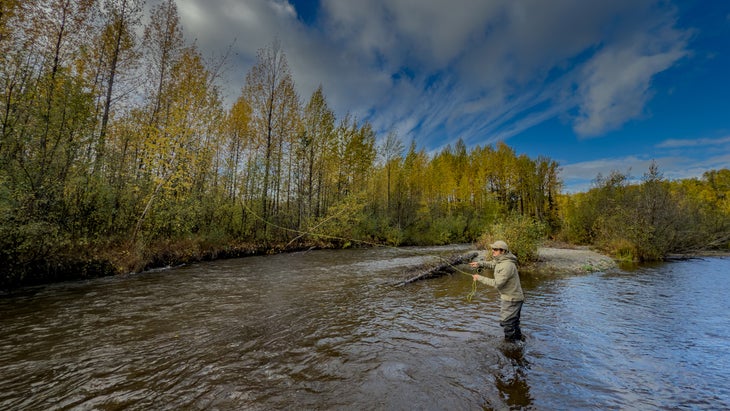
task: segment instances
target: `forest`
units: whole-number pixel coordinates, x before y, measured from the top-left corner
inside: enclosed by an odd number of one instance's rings
[[[241,75],[246,81],[230,108],[224,101],[221,77],[226,58],[205,59],[195,44],[186,44],[175,0],[163,0],[147,16],[139,0],[4,0],[0,5],[0,289],[60,280],[130,272],[199,260],[325,247],[426,245],[473,242],[490,233],[516,238],[529,232],[532,237],[595,246],[619,258],[638,261],[660,260],[673,253],[689,253],[710,249],[728,250],[730,243],[730,168],[708,172],[701,178],[668,182],[654,164],[637,182],[625,170],[598,177],[589,192],[563,195],[558,163],[546,157],[531,158],[517,153],[507,145],[467,147],[461,140],[430,155],[413,140],[405,145],[394,131],[380,136],[369,123],[349,114],[337,119],[321,86],[309,96],[299,96],[284,51],[278,41],[259,51],[254,67]]]

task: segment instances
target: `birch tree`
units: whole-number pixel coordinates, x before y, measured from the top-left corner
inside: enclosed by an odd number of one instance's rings
[[[402,143],[395,132],[389,132],[379,151],[380,156],[386,171],[386,212],[390,213],[392,205],[391,202],[391,188],[393,176],[393,173],[397,171],[401,165],[404,148]]]
[[[289,136],[283,135],[291,131],[291,127],[285,123],[295,116],[293,100],[296,95],[294,84],[285,55],[279,42],[275,41],[271,46],[258,51],[256,63],[247,74],[243,91],[243,96],[251,105],[251,129],[254,140],[254,147],[257,151],[258,164],[262,170],[262,177],[260,189],[260,215],[264,221],[269,221],[277,205],[281,175],[284,143]],[[266,236],[268,232],[268,223],[263,230]]]
[[[182,30],[176,5],[173,0],[166,0],[153,9],[150,19],[144,31],[145,57],[148,62],[147,71],[152,80],[148,84],[146,92],[145,123],[141,125],[143,134],[139,169],[144,173],[140,176],[141,189],[147,193],[144,205],[140,212],[132,238],[135,241],[144,220],[163,186],[171,179],[180,160],[177,156],[179,151],[167,149],[174,147],[175,130],[166,129],[170,119],[172,100],[172,85],[173,81],[172,70],[180,60],[184,46]]]
[[[108,126],[115,100],[120,76],[130,76],[140,56],[137,49],[135,30],[140,23],[140,19],[143,3],[135,0],[104,0],[104,12],[103,27],[97,40],[98,46],[96,52],[96,56],[98,60],[98,81],[100,92],[100,98],[101,116],[95,150],[94,172],[99,170],[105,157],[107,134]]]
[[[300,214],[304,217],[312,217],[317,218],[322,216],[324,212],[323,205],[323,199],[326,192],[325,180],[328,173],[328,164],[331,160],[335,123],[335,116],[333,111],[329,108],[321,85],[313,93],[305,108],[303,117],[304,129],[300,139],[300,146],[302,162],[299,188],[301,209]]]

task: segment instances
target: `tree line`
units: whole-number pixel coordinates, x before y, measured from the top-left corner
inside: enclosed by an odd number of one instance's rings
[[[560,237],[568,242],[598,246],[618,259],[634,261],[654,261],[661,260],[672,254],[690,254],[711,250],[730,251],[730,169],[712,170],[704,173],[702,177],[670,181],[665,178],[653,161],[648,170],[643,175],[640,182],[633,182],[628,172],[614,171],[607,176],[598,175],[590,191],[560,197],[561,223]]]
[[[146,17],[141,0],[6,0],[0,4],[0,270],[0,287],[104,273],[125,272],[189,260],[310,247],[342,247],[360,244],[439,244],[473,241],[506,216],[540,225],[543,235],[559,235],[577,242],[603,241],[612,223],[598,224],[589,212],[590,204],[621,191],[622,199],[642,198],[620,180],[590,192],[584,195],[562,196],[557,163],[547,157],[531,158],[518,154],[505,144],[470,148],[460,141],[430,156],[412,140],[407,149],[395,132],[379,137],[372,125],[349,114],[337,119],[321,86],[306,99],[299,96],[283,50],[277,40],[259,52],[233,105],[224,105],[220,75],[226,59],[205,60],[195,44],[186,44],[175,1],[165,0],[154,6]],[[715,228],[708,219],[728,216],[727,205],[719,209],[708,204],[708,182],[668,183],[658,178],[651,189],[671,196],[683,191],[687,207],[701,204],[698,230]],[[727,183],[724,170],[715,174],[721,187]],[[624,210],[619,205],[604,212]]]

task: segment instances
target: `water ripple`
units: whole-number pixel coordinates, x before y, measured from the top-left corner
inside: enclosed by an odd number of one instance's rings
[[[522,279],[527,299],[523,312],[524,344],[504,344],[498,324],[499,297],[494,290],[480,285],[472,301],[466,301],[472,285],[470,277],[456,274],[395,288],[390,281],[406,267],[455,250],[449,248],[399,250],[389,249],[312,252],[221,261],[156,272],[35,288],[0,300],[0,410],[180,409],[257,410],[280,409],[605,409],[648,408],[722,409],[730,407],[728,342],[730,326],[723,297],[730,291],[728,259],[712,259],[645,267],[633,272],[600,273],[551,279],[526,276]]]

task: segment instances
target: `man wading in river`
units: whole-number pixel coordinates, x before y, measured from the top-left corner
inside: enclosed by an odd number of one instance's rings
[[[505,339],[509,341],[521,341],[520,318],[524,297],[516,264],[517,260],[516,256],[510,252],[507,244],[503,241],[497,241],[491,245],[493,261],[479,261],[469,263],[474,268],[484,267],[494,270],[494,279],[474,274],[473,279],[489,286],[495,287],[499,291],[501,302],[501,319],[500,324],[504,330]]]

